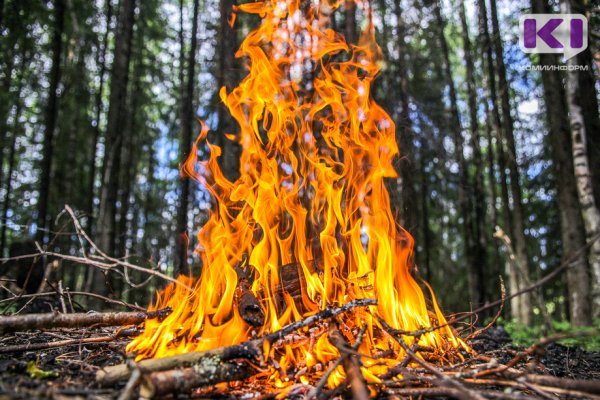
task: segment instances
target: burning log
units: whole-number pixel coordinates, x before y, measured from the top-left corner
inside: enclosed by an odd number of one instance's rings
[[[143,373],[147,373],[172,370],[178,368],[194,368],[198,371],[209,370],[216,364],[223,364],[234,359],[258,359],[262,354],[262,340],[252,340],[236,345],[209,350],[201,352],[195,352],[187,353],[175,356],[153,359],[142,360],[135,365]],[[100,369],[96,374],[96,381],[103,386],[107,386],[120,381],[128,379],[131,374],[131,368],[126,364],[121,364]]]
[[[238,281],[236,292],[236,298],[238,309],[243,320],[252,326],[259,327],[263,325],[265,320],[265,316],[264,311],[259,301],[251,290],[251,284],[244,270],[238,267],[237,269]]]
[[[302,271],[297,263],[289,263],[281,266],[279,272],[280,284],[276,293],[277,302],[282,309],[285,305],[284,292],[290,295],[294,301],[296,309],[301,312],[306,311],[302,299],[302,291],[305,290],[306,284]],[[316,270],[317,261],[313,261],[313,269]]]
[[[366,400],[370,398],[369,391],[363,375],[360,369],[360,362],[356,355],[356,351],[350,346],[339,331],[335,330],[329,334],[329,341],[339,350],[340,354],[343,359],[342,364],[348,380],[352,394],[353,399],[358,400]]]
[[[79,313],[67,314],[53,313],[39,314],[17,315],[0,318],[0,334],[35,329],[66,328],[74,328],[94,326],[114,326],[139,324],[143,322],[147,319],[157,318],[162,319],[171,313],[170,307],[151,312],[126,312],[104,313]]]
[[[143,378],[140,388],[140,397],[145,398],[150,398],[175,392],[180,393],[187,393],[199,387],[212,385],[223,382],[227,382],[241,380],[245,379],[255,374],[256,370],[246,363],[239,364],[230,362],[222,363],[215,358],[214,361],[188,368],[157,372],[150,373]]]
[[[177,368],[185,368],[192,367],[202,370],[216,363],[224,363],[236,359],[242,359],[255,360],[261,358],[264,354],[265,343],[271,344],[297,330],[310,326],[320,321],[338,316],[355,308],[376,305],[376,299],[359,299],[347,303],[340,307],[327,309],[301,320],[288,325],[277,331],[258,339],[248,341],[235,345],[199,352],[192,352],[179,355],[155,359],[149,359],[138,362],[135,366],[143,373],[171,370]],[[130,378],[131,370],[127,364],[120,364],[99,370],[96,374],[96,381],[101,385],[105,386]]]

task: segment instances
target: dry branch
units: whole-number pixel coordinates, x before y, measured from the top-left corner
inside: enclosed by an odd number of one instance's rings
[[[237,358],[248,359],[258,359],[262,353],[262,340],[253,340],[236,345],[198,352],[192,352],[179,355],[160,358],[143,360],[137,363],[136,367],[143,373],[172,370],[171,369],[192,367],[202,369],[209,368],[215,364],[223,363]],[[99,370],[96,374],[96,379],[99,384],[104,386],[112,384],[129,378],[131,371],[127,364],[120,364]]]
[[[376,305],[376,299],[360,299],[349,302],[338,308],[327,309],[304,319],[288,325],[277,331],[260,338],[248,341],[235,345],[199,352],[194,352],[173,356],[155,359],[148,359],[140,361],[136,366],[143,373],[171,370],[176,368],[189,367],[204,368],[215,363],[222,363],[239,358],[251,360],[260,359],[263,355],[263,345],[267,342],[271,344],[282,338],[286,335],[300,329],[351,310],[357,307],[362,307]],[[96,375],[97,382],[102,385],[109,385],[128,378],[131,372],[129,367],[125,364],[119,364],[98,371]]]
[[[78,291],[73,291],[65,290],[63,296],[82,296],[96,298],[108,303],[114,304],[126,307],[135,310],[139,311],[146,312],[146,308],[145,308],[116,299],[112,299],[95,293]],[[16,294],[12,293],[14,296],[6,299],[1,299],[0,303],[12,302],[18,299],[24,299],[42,297],[52,296],[56,296],[58,294],[55,292],[38,292],[40,293],[28,294]]]
[[[37,329],[66,328],[76,328],[94,326],[114,326],[140,324],[145,320],[149,318],[163,318],[171,312],[170,307],[153,312],[126,312],[104,313],[80,313],[68,314],[52,313],[20,315],[6,316],[0,318],[0,335],[5,333]]]
[[[600,381],[569,379],[546,375],[541,375],[527,374],[516,379],[521,382],[521,380],[532,383],[560,388],[568,390],[575,390],[593,394],[600,395]]]

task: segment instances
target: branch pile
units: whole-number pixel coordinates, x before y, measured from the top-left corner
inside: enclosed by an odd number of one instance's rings
[[[174,394],[189,394],[195,396],[218,398],[222,396],[253,396],[259,398],[287,398],[297,396],[314,399],[343,398],[367,399],[372,398],[429,398],[444,397],[462,399],[600,398],[600,381],[562,378],[547,374],[539,360],[543,350],[566,336],[557,335],[542,339],[531,347],[521,350],[504,349],[495,353],[479,354],[474,351],[458,363],[439,366],[440,354],[429,348],[418,345],[418,338],[427,331],[406,332],[395,330],[380,320],[381,330],[404,349],[406,356],[384,374],[372,375],[364,366],[367,361],[377,363],[378,359],[390,358],[388,353],[370,357],[360,353],[359,348],[367,326],[349,333],[339,317],[355,309],[375,305],[374,299],[359,299],[339,307],[327,309],[307,318],[288,325],[276,332],[235,345],[211,350],[137,362],[129,360],[122,364],[102,367],[92,367],[95,374],[97,390],[119,390],[123,399],[139,397],[154,398]],[[138,323],[146,318],[163,318],[170,310],[161,310],[152,314],[136,313],[78,314],[49,314],[45,316],[17,316],[0,319],[0,326],[3,332],[14,332],[29,329],[50,329],[41,325],[51,320],[50,326],[66,329],[101,324],[120,325],[124,323]],[[318,364],[309,368],[302,360],[285,368],[278,364],[273,354],[288,344],[302,342],[313,343],[324,334],[340,354],[325,365]],[[108,345],[138,332],[134,329],[122,329],[111,335],[93,336],[77,339],[66,339],[28,345],[6,346],[0,353],[25,353],[34,350],[79,346]],[[346,378],[332,387],[329,379],[336,370]],[[274,385],[274,377],[281,380],[279,385]],[[119,349],[127,342],[120,340]]]

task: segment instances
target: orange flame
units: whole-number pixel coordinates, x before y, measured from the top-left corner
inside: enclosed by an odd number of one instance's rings
[[[338,306],[356,298],[377,298],[377,306],[347,314],[343,324],[351,328],[368,326],[360,352],[369,355],[388,350],[393,355],[383,361],[384,367],[393,365],[404,356],[402,348],[379,332],[377,317],[382,318],[393,328],[410,331],[444,325],[421,336],[418,343],[441,350],[461,346],[438,307],[430,288],[434,312],[428,310],[423,292],[410,273],[413,238],[395,223],[383,178],[397,176],[391,162],[399,154],[394,132],[395,126],[389,115],[371,98],[371,84],[379,70],[381,52],[374,39],[374,27],[370,21],[357,46],[349,46],[341,35],[328,28],[330,13],[337,5],[319,1],[281,0],[277,2],[256,2],[239,6],[236,10],[261,15],[263,24],[245,38],[236,56],[249,59],[249,75],[229,94],[223,87],[219,95],[239,125],[238,140],[242,147],[240,177],[233,183],[225,178],[217,162],[222,150],[211,143],[209,161],[197,161],[197,145],[207,137],[206,125],[181,171],[203,183],[215,199],[214,211],[198,235],[202,272],[198,281],[180,275],[179,281],[186,285],[172,285],[163,290],[152,309],[172,306],[173,312],[163,321],[147,320],[143,334],[133,340],[126,349],[141,358],[160,357],[230,345],[244,341],[253,334],[272,332],[329,306]],[[326,363],[340,354],[323,334],[313,343],[286,344],[276,355],[283,370],[302,359],[309,369],[317,363]],[[252,327],[245,321],[236,305],[241,270],[251,291],[258,299],[265,319],[261,327]],[[296,266],[302,291],[295,296],[284,290],[287,276],[281,276],[284,265]],[[365,376],[372,382],[381,370],[382,360],[363,359]],[[331,385],[344,377],[341,368],[329,377]],[[370,16],[369,6],[363,5]]]

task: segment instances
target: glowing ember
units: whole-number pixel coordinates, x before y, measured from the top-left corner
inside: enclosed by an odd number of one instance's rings
[[[276,3],[260,2],[239,6],[238,10],[261,15],[263,23],[244,40],[236,56],[249,58],[249,75],[228,95],[223,88],[220,96],[240,126],[238,139],[242,146],[240,178],[232,183],[224,177],[216,161],[221,148],[208,144],[212,154],[207,162],[197,161],[195,146],[182,171],[203,183],[217,201],[210,219],[198,234],[202,271],[200,280],[179,276],[180,285],[171,285],[161,293],[151,310],[171,306],[174,310],[164,321],[147,320],[144,333],[132,341],[126,350],[137,353],[137,359],[159,357],[232,345],[282,327],[331,306],[339,306],[357,298],[377,298],[378,305],[344,314],[341,319],[346,336],[355,336],[362,326],[368,326],[359,352],[366,355],[387,354],[386,358],[363,358],[363,374],[371,382],[404,357],[404,351],[379,326],[378,318],[382,318],[393,328],[410,331],[446,324],[431,292],[432,312],[428,310],[423,292],[409,272],[413,238],[395,224],[383,178],[396,176],[391,160],[398,154],[392,118],[370,98],[371,84],[379,69],[380,50],[375,42],[372,23],[363,33],[359,45],[349,47],[342,36],[327,27],[334,4],[283,0]],[[291,340],[271,350],[271,355],[284,370],[297,365],[305,366],[311,378],[320,375],[312,367],[339,358],[339,352],[328,340],[324,324],[308,334],[316,340]],[[421,335],[418,343],[436,349],[434,356],[441,360],[446,350],[463,346],[449,327],[443,327]],[[239,312],[243,288],[258,299],[251,310],[255,315],[247,319]],[[344,378],[341,366],[329,379],[331,386]],[[271,381],[277,386],[286,385],[274,370]],[[296,281],[297,294],[287,288]],[[204,140],[208,131],[204,129],[198,140]],[[413,338],[405,337],[409,345]],[[299,381],[308,382],[305,375]]]

